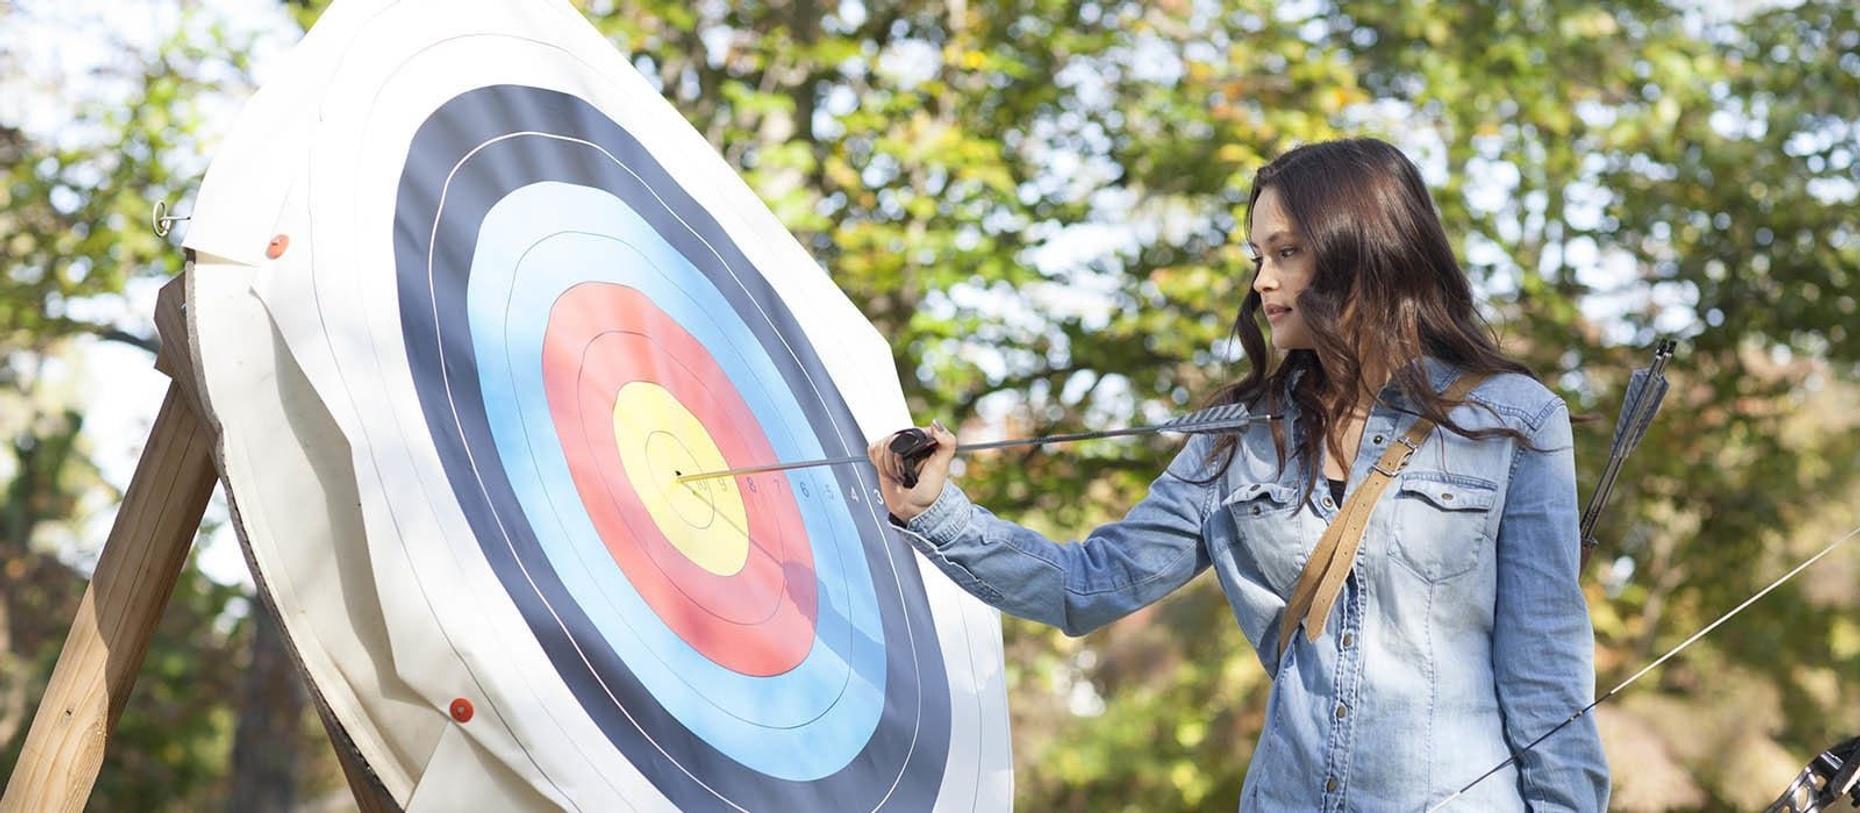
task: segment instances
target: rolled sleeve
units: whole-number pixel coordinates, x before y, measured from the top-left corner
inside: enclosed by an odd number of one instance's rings
[[[1609,771],[1593,715],[1584,715],[1527,752],[1521,749],[1590,703],[1595,693],[1593,630],[1579,579],[1579,516],[1571,426],[1567,405],[1558,397],[1546,409],[1530,439],[1541,451],[1518,447],[1497,536],[1497,591],[1493,649],[1494,669],[1507,742],[1518,759],[1519,788],[1533,810],[1602,811],[1607,807],[1610,790]]]
[[[1148,492],[1122,519],[1095,527],[1082,541],[1059,543],[1031,529],[999,517],[971,500],[948,479],[933,504],[906,522],[890,521],[909,542],[963,589],[1005,612],[1052,625],[1071,635],[1081,635],[1159,599],[1210,565],[1201,532],[1215,485],[1188,480],[1209,479],[1200,463],[1206,452],[1206,436],[1193,436],[1160,476],[1152,481]]]

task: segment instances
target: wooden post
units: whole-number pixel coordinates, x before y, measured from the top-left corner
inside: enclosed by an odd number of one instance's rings
[[[122,712],[152,636],[185,561],[216,480],[209,435],[177,383],[171,383],[38,709],[0,804],[0,813],[83,810],[101,766],[106,744]]]
[[[163,342],[155,366],[172,380],[35,716],[0,804],[0,813],[83,810],[100,769],[107,743],[123,711],[156,626],[171,595],[217,479],[213,434],[199,417],[185,314],[186,273],[162,287],[154,319]]]

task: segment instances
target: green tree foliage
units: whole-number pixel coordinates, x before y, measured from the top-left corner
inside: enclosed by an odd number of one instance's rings
[[[1687,4],[1026,2],[993,3],[755,3],[699,8],[673,2],[593,3],[586,10],[749,179],[891,341],[915,415],[969,420],[992,405],[1015,434],[1099,427],[1185,406],[1240,370],[1218,351],[1250,274],[1237,247],[1249,175],[1292,144],[1362,132],[1399,142],[1426,167],[1444,218],[1505,342],[1578,407],[1612,416],[1627,375],[1657,334],[1683,339],[1666,416],[1644,443],[1600,533],[1607,546],[1592,571],[1605,685],[1678,640],[1828,538],[1800,532],[1852,488],[1857,446],[1833,415],[1859,360],[1852,281],[1860,249],[1853,215],[1860,120],[1860,28],[1850,2],[1813,2],[1719,16]],[[1235,797],[1264,703],[1256,665],[1208,579],[1171,604],[1081,641],[1009,621],[1021,802],[1040,810],[1225,806]],[[1692,805],[1742,807],[1775,788],[1814,750],[1858,727],[1854,656],[1851,590],[1813,594],[1787,589],[1639,691],[1694,713],[1753,683],[1769,691],[1765,713],[1726,727],[1721,745],[1760,743],[1770,761],[1723,772],[1681,736],[1633,706],[1611,719],[1610,731],[1653,732],[1651,756],[1699,778]],[[1121,515],[1164,461],[1169,447],[1119,441],[971,459],[960,478],[990,508],[1064,539]],[[1584,426],[1580,454],[1585,496],[1600,471],[1611,421]],[[1852,559],[1828,566],[1854,583]]]
[[[1658,334],[1682,339],[1664,415],[1638,451],[1599,531],[1604,547],[1588,574],[1603,685],[1610,685],[1853,524],[1860,446],[1850,417],[1860,348],[1855,316],[1860,135],[1860,14],[1849,0],[1810,0],[1788,5],[1544,0],[1527,4],[1017,0],[969,2],[581,0],[578,5],[747,179],[889,340],[915,416],[1017,435],[1122,424],[1184,408],[1241,370],[1224,339],[1251,274],[1237,244],[1250,175],[1295,143],[1358,133],[1398,142],[1425,168],[1446,224],[1504,342],[1579,409],[1612,416],[1629,371]],[[1221,809],[1233,805],[1262,715],[1266,685],[1210,579],[1082,640],[1010,618],[1007,629],[1020,803],[1031,809]],[[1860,623],[1853,620],[1859,570],[1849,552],[1774,595],[1607,708],[1601,721],[1617,771],[1620,809],[1747,809],[1773,793],[1814,750],[1860,729]],[[1063,539],[1120,516],[1174,451],[1168,443],[1122,440],[972,457],[958,473],[966,491],[993,510]],[[52,289],[108,273],[161,273],[163,249],[126,226],[91,243],[56,244],[61,228],[46,227],[4,259],[21,292],[0,302],[0,330],[18,346],[72,326],[43,315]],[[45,206],[62,165],[36,157],[16,166],[0,219],[70,216],[72,206]],[[1586,499],[1609,442],[1609,420],[1580,426],[1578,460]],[[104,174],[62,181],[86,206],[110,206]],[[196,89],[178,88],[142,113],[185,119]],[[79,280],[69,257],[111,249],[133,261],[90,262]],[[152,166],[134,211],[173,181]],[[315,1],[285,4],[307,26],[324,6]]]

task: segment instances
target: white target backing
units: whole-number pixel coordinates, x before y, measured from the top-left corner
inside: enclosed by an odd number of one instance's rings
[[[817,467],[676,485],[678,473],[863,452],[869,438],[910,423],[884,341],[709,145],[570,7],[542,1],[342,0],[332,8],[242,117],[203,185],[187,244],[199,254],[201,358],[247,540],[310,673],[402,803],[449,805],[467,787],[517,803],[745,810],[995,808],[1007,805],[1010,786],[998,616],[933,575],[889,526],[869,466]],[[320,546],[338,558],[335,569],[307,554]]]

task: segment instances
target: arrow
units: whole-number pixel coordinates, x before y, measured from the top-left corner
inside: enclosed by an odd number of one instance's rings
[[[1282,415],[1251,416],[1243,405],[1233,404],[1212,407],[1183,415],[1160,424],[1111,430],[1047,435],[1030,438],[994,441],[957,445],[956,452],[1021,446],[1034,446],[1107,437],[1172,432],[1186,434],[1200,434],[1242,429],[1257,420],[1280,420]],[[915,486],[917,466],[935,449],[935,441],[921,429],[913,427],[894,434],[889,448],[906,461],[904,486]],[[682,475],[673,480],[680,483],[761,472],[850,463],[870,463],[869,456],[860,455],[770,464]]]
[[[1589,555],[1597,544],[1592,532],[1602,510],[1611,495],[1616,478],[1626,458],[1637,446],[1657,412],[1668,389],[1664,371],[1676,344],[1672,339],[1658,342],[1650,366],[1637,369],[1632,373],[1617,423],[1607,463],[1580,521],[1582,564],[1586,567]]]

